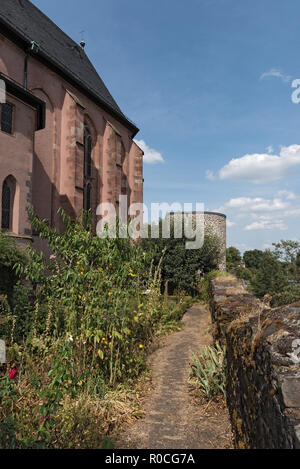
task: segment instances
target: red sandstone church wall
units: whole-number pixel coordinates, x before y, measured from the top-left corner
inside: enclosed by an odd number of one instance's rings
[[[30,203],[31,199],[32,170],[33,152],[33,137],[35,126],[35,112],[31,107],[27,106],[9,95],[6,100],[14,106],[14,111],[13,134],[7,134],[1,131],[0,144],[0,185],[1,189],[5,179],[12,176],[16,181],[16,188],[12,229],[13,234],[17,235],[26,236],[30,235],[31,231],[26,212],[26,206]],[[2,206],[2,189],[0,192],[0,206]]]
[[[70,215],[78,215],[83,205],[82,179],[83,157],[83,128],[84,120],[88,120],[93,138],[93,170],[92,214],[95,214],[97,205],[102,202],[116,202],[116,161],[122,142],[125,153],[124,171],[128,178],[130,202],[141,202],[143,198],[142,169],[143,152],[132,140],[130,131],[66,81],[32,56],[28,56],[28,90],[46,102],[46,128],[33,134],[33,126],[30,134],[27,126],[32,125],[33,116],[29,116],[18,108],[18,122],[24,120],[24,124],[20,123],[12,145],[10,136],[5,136],[0,132],[1,169],[3,178],[6,174],[8,161],[13,162],[9,169],[13,173],[18,170],[18,181],[24,193],[29,172],[33,171],[32,186],[32,198],[34,206],[41,217],[50,219],[56,226],[60,225],[57,215],[58,206],[63,206]],[[0,71],[23,85],[24,60],[25,53],[21,51],[10,41],[0,36]],[[32,154],[33,139],[35,141],[33,159],[24,158],[24,152]],[[20,210],[23,231],[25,206],[21,205]],[[5,153],[4,147],[8,145],[9,153]]]

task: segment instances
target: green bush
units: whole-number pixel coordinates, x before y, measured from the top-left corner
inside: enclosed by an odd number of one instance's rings
[[[237,248],[233,247],[230,247],[226,249],[226,259],[227,269],[229,270],[236,269],[240,264],[242,259],[241,256],[240,252]]]
[[[283,264],[279,261],[276,258],[270,251],[265,251],[263,261],[259,269],[255,271],[250,281],[250,289],[257,297],[262,298],[264,295],[269,294],[272,296],[280,292],[288,286],[288,277],[286,274]]]
[[[201,396],[208,399],[213,399],[221,394],[225,394],[225,378],[224,363],[225,349],[218,344],[214,346],[209,346],[201,350],[197,353],[192,353],[192,360],[190,376],[192,378],[196,381]]]
[[[59,449],[100,449],[103,443],[103,436],[101,429],[104,419],[104,413],[99,401],[92,400],[89,395],[82,395],[76,400],[66,399],[63,403],[62,407],[56,418],[55,432],[57,440],[54,446]]]
[[[209,302],[210,298],[210,282],[213,278],[218,277],[230,277],[231,275],[230,273],[223,271],[215,270],[210,271],[200,283],[199,287],[201,292],[201,299],[206,302]]]
[[[170,238],[166,239],[162,237],[162,219],[159,224],[159,231],[160,237],[156,239],[150,238],[141,240],[142,248],[153,255],[154,265],[157,267],[160,261],[162,252],[165,252],[161,265],[161,275],[162,289],[167,285],[168,293],[172,295],[178,290],[186,294],[191,295],[197,294],[197,286],[199,282],[199,276],[217,268],[220,257],[221,247],[219,238],[215,235],[208,233],[205,237],[203,246],[199,249],[186,249],[186,244],[187,240],[185,237],[179,238],[174,238],[174,227],[171,223]]]
[[[52,253],[49,260],[29,246],[27,252],[28,262],[17,262],[16,275],[23,280],[14,284],[10,306],[4,298],[1,304],[8,322],[7,339],[8,372],[10,367],[17,367],[18,375],[8,383],[7,372],[0,384],[0,392],[3,383],[3,393],[9,392],[10,397],[4,396],[0,406],[0,420],[3,432],[3,444],[20,448],[59,447],[59,437],[64,447],[97,447],[109,445],[109,441],[102,439],[111,426],[96,433],[101,421],[101,411],[95,416],[92,404],[103,400],[107,393],[118,386],[131,385],[146,367],[147,352],[155,336],[178,328],[178,323],[191,300],[183,297],[170,299],[161,295],[161,260],[150,268],[150,254],[144,251],[141,245],[122,238],[112,239],[93,236],[85,214],[78,220],[73,221],[61,211],[66,230],[60,234],[46,222],[41,220],[30,210],[29,214],[33,228],[43,239],[47,240]],[[89,422],[95,417],[95,425]],[[107,412],[103,417],[106,423]]]
[[[276,307],[290,304],[295,302],[300,301],[300,286],[298,285],[289,285],[282,290],[277,292],[273,292],[271,304],[272,307]]]
[[[14,239],[5,233],[0,230],[0,294],[7,296],[9,303],[11,299],[14,287],[19,280],[20,276],[16,271],[14,267],[17,263],[22,265],[26,264],[27,260],[25,252],[16,243]]]

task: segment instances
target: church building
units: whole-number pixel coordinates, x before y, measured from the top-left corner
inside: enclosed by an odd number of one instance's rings
[[[40,242],[32,231],[25,207],[33,205],[37,214],[43,219],[48,219],[53,227],[61,228],[61,220],[57,212],[60,206],[74,219],[83,209],[91,210],[93,229],[97,223],[96,209],[101,202],[109,202],[114,204],[118,213],[119,195],[127,195],[129,204],[143,201],[143,152],[133,140],[139,130],[123,113],[86,55],[84,42],[77,44],[28,0],[0,0],[0,82],[6,86],[6,100],[0,104],[0,184],[1,228],[22,241],[32,240],[37,248]]]

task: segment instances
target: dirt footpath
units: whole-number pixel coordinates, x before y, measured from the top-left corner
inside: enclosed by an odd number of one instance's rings
[[[152,389],[145,401],[145,417],[127,427],[119,437],[117,443],[117,449],[199,449],[230,448],[230,425],[227,411],[223,403],[198,404],[192,396],[187,381],[189,373],[189,366],[191,351],[210,344],[212,340],[208,330],[210,323],[210,314],[203,304],[195,304],[188,310],[183,319],[184,327],[182,331],[170,334],[151,356],[152,384]]]

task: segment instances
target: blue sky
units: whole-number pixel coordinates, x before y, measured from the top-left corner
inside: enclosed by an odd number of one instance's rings
[[[300,4],[298,0],[188,0],[108,0],[34,0],[33,2],[75,40],[80,42],[83,29],[87,53],[124,113],[132,119],[141,130],[136,138],[146,149],[144,200],[146,204],[156,202],[205,203],[205,209],[223,211],[228,217],[228,243],[241,249],[264,248],[281,239],[300,239],[300,105],[292,102],[292,81],[300,77],[300,30],[299,26]]]

